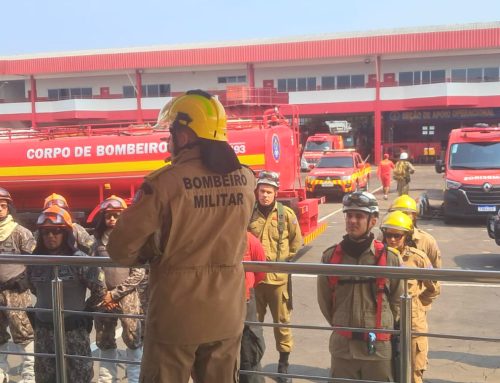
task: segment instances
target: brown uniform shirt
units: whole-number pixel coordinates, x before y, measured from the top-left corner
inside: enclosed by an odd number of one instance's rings
[[[212,173],[202,164],[199,147],[182,150],[170,166],[166,166],[148,176],[133,204],[123,212],[110,236],[107,249],[112,259],[124,265],[133,265],[146,260],[150,261],[150,294],[147,321],[147,336],[168,344],[200,344],[237,336],[242,331],[245,311],[243,256],[246,249],[246,230],[254,204],[255,177],[250,169],[244,167],[227,175]]]
[[[440,285],[438,281],[420,280],[410,279],[412,280],[408,280],[408,291],[412,298],[412,330],[416,332],[427,332],[428,328],[426,311],[427,311],[425,306],[429,306],[437,297],[440,293]],[[434,268],[426,254],[422,251],[412,247],[406,246],[402,254],[403,262],[406,267],[423,268]]]
[[[335,306],[333,300],[333,292],[329,282],[328,276],[319,275],[317,281],[317,298],[321,311],[328,322],[333,326],[344,326],[362,328],[376,328],[376,283],[355,283],[337,284],[335,288]],[[368,355],[366,341],[349,339],[334,332],[330,340],[330,350],[334,358],[366,360],[386,360],[391,359],[392,350],[390,342],[377,342],[375,355]],[[403,291],[403,284],[402,280],[387,280],[386,286],[389,293],[383,295],[381,328],[393,329],[395,321],[399,320],[400,302],[400,297]],[[376,265],[374,243],[357,258],[344,254],[341,264],[360,265]],[[387,248],[387,266],[396,267],[401,266],[402,261],[395,249]],[[335,245],[323,252],[322,263],[329,263],[335,248]],[[340,277],[339,282],[343,279],[352,279],[352,277]]]
[[[266,217],[257,209],[254,210],[249,227],[250,232],[260,240],[264,249],[266,256],[266,261],[271,262],[284,262],[294,257],[296,253],[301,247],[303,243],[300,227],[296,216],[292,209],[283,205],[284,220],[285,222],[281,240],[280,253],[280,260],[277,259],[277,254],[279,238],[278,221],[278,211],[276,203],[270,214]],[[286,283],[289,276],[285,273],[266,273],[266,276],[262,283],[277,285],[281,285]]]

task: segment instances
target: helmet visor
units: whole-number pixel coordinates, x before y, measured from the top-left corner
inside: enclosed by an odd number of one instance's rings
[[[50,212],[45,212],[40,215],[37,220],[37,225],[39,226],[44,225],[47,221],[48,225],[57,225],[59,226],[66,225],[66,223],[61,215]]]
[[[376,205],[372,199],[365,195],[364,194],[352,193],[353,194],[348,194],[343,197],[343,201],[342,202],[344,206],[348,207],[353,206],[370,208],[371,207],[376,206]]]
[[[116,199],[110,199],[103,201],[100,206],[100,210],[117,209],[121,210],[126,208],[127,206],[125,205],[124,207],[124,203]]]
[[[64,201],[60,199],[53,199],[49,201],[48,200],[45,207],[48,208],[46,207],[55,206],[53,205],[58,206],[62,208],[67,209],[68,207],[65,201]]]

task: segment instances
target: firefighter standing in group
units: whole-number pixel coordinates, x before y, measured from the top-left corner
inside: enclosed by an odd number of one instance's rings
[[[268,262],[285,262],[291,260],[303,244],[300,227],[296,216],[292,209],[283,205],[276,200],[279,187],[279,174],[274,172],[262,171],[258,177],[256,190],[257,200],[248,229],[261,241]],[[257,285],[256,290],[257,314],[260,322],[264,321],[267,306],[269,306],[274,323],[289,324],[292,306],[291,281],[288,275],[283,273],[267,273],[265,280]],[[293,347],[293,341],[291,329],[286,327],[274,327],[274,333],[276,348],[279,353],[278,372],[287,374],[289,363],[289,355]],[[288,378],[278,377],[277,382],[291,382]]]
[[[77,243],[79,249],[87,254],[89,254],[94,242],[93,236],[88,233],[87,230],[76,222],[73,222],[73,233]],[[69,206],[66,199],[60,194],[53,193],[45,198],[43,209],[44,210],[53,205],[58,206],[69,212]]]
[[[241,165],[234,151],[227,141],[226,116],[223,106],[216,98],[201,90],[193,90],[173,99],[160,111],[157,127],[169,129],[168,146],[173,162],[147,176],[129,208],[123,212],[110,236],[107,250],[114,261],[129,266],[148,261],[150,265],[149,298],[140,382],[187,383],[192,373],[195,382],[214,383],[237,382],[241,339],[245,314],[245,280],[242,258],[246,250],[246,230],[254,204],[255,176],[251,170]]]
[[[409,193],[409,185],[411,180],[411,176],[415,171],[415,169],[408,159],[408,153],[402,152],[399,159],[395,165],[393,172],[393,177],[397,182],[397,190],[399,196]]]
[[[107,312],[118,312],[124,314],[141,315],[141,304],[138,290],[143,282],[145,275],[145,268],[103,267],[107,291],[103,301]],[[99,204],[99,211],[94,219],[95,225],[95,242],[90,255],[108,257],[108,253],[106,248],[110,234],[114,228],[118,218],[127,207],[126,202],[121,198],[113,195]],[[113,317],[95,317],[96,343],[100,350],[100,357],[110,359],[118,359],[117,347],[115,333],[118,319]],[[122,338],[126,346],[126,358],[135,362],[140,362],[142,355],[142,337],[141,320],[134,318],[120,317],[122,332]],[[117,364],[113,362],[100,361],[100,365],[98,383],[114,383],[117,378]],[[126,374],[128,383],[139,383],[140,365],[126,364]]]
[[[393,211],[386,216],[381,224],[381,228],[384,238],[384,243],[400,252],[405,266],[409,267],[429,269],[433,267],[430,260],[424,252],[416,248],[412,238],[414,228],[411,218],[407,215],[400,211]],[[438,281],[409,279],[408,282],[408,292],[412,299],[412,332],[417,332],[424,333],[428,332],[427,313],[426,306],[436,299],[440,292],[440,285]],[[423,383],[423,374],[427,367],[428,339],[426,336],[412,336],[412,383]]]
[[[403,195],[396,198],[392,203],[389,209],[389,212],[396,211],[401,211],[406,214],[412,219],[414,228],[412,238],[416,248],[423,251],[427,256],[431,262],[434,268],[441,268],[442,265],[441,254],[440,250],[434,237],[427,232],[417,227],[417,204],[415,200],[408,195]]]
[[[17,223],[13,217],[15,210],[12,198],[8,191],[0,187],[0,254],[31,254],[35,247],[35,239],[30,231]],[[0,305],[9,307],[24,308],[32,305],[32,300],[26,275],[26,266],[18,264],[0,264]],[[11,337],[21,352],[34,353],[34,335],[32,326],[25,311],[0,311],[0,351],[8,352],[8,342]],[[23,356],[21,375],[23,383],[34,383],[34,356]],[[0,354],[0,383],[9,382],[8,371],[7,354]],[[10,333],[6,331],[9,327]]]
[[[322,313],[331,326],[362,328],[394,329],[399,318],[400,297],[403,291],[403,281],[395,279],[391,280],[383,278],[339,277],[318,275],[318,302]],[[378,200],[369,192],[354,192],[343,197],[343,210],[345,214],[346,234],[341,242],[327,249],[323,254],[322,263],[331,264],[339,264],[400,267],[402,261],[396,250],[386,248],[380,241],[375,240],[371,231],[376,225],[379,213]],[[331,366],[331,377],[340,378],[386,381],[393,381],[392,347],[390,334],[368,332],[355,332],[344,330],[335,330],[332,334],[330,340]]]
[[[69,311],[94,311],[102,304],[106,289],[104,283],[104,274],[100,268],[88,266],[75,266],[63,265],[58,267],[58,277],[62,283],[63,297],[62,308]],[[39,216],[37,222],[39,234],[34,254],[41,254],[83,257],[88,255],[77,249],[70,213],[55,205],[44,210]],[[65,353],[69,355],[78,355],[88,357],[92,355],[90,345],[90,334],[92,327],[92,317],[69,313],[64,313],[64,323]],[[36,297],[35,308],[52,309],[52,284],[55,277],[53,264],[41,266],[28,266],[27,273],[31,288]],[[53,312],[37,311],[34,313],[35,343],[35,353],[55,354]],[[70,383],[91,383],[93,375],[93,364],[91,360],[76,358],[67,358],[67,368],[65,372]],[[56,360],[52,357],[36,356],[35,361],[36,383],[53,383],[57,381]],[[86,299],[88,289],[91,295]]]

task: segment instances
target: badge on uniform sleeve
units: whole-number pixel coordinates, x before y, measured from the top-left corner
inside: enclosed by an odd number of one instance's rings
[[[105,278],[105,275],[103,271],[99,271],[98,278],[98,279],[100,282],[104,282]]]
[[[153,190],[149,183],[144,182],[141,186],[139,190],[135,193],[132,203],[135,204],[139,202],[145,194],[152,194],[153,192]]]

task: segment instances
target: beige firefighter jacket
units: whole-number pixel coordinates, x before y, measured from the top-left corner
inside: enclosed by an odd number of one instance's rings
[[[333,326],[343,326],[361,328],[376,328],[376,283],[348,283],[342,284],[341,281],[353,279],[349,277],[340,277],[335,289],[335,305],[333,297],[333,292],[329,282],[328,276],[319,275],[317,281],[317,297],[320,309],[327,321]],[[373,355],[368,354],[366,342],[361,340],[353,340],[338,334],[334,331],[330,339],[330,352],[334,358],[365,360],[387,360],[392,358],[391,341],[376,341],[376,351]],[[383,295],[381,328],[393,329],[395,322],[399,320],[400,305],[400,297],[403,291],[403,282],[399,280],[388,280],[386,284],[388,294]],[[374,243],[357,258],[344,254],[341,264],[360,265],[376,265]],[[402,265],[402,261],[396,249],[387,248],[387,266],[398,267]],[[335,249],[336,245],[323,252],[322,263],[329,263]],[[357,276],[355,279],[365,279]]]
[[[284,219],[285,223],[281,241],[279,260],[277,258],[277,253],[279,237],[278,222],[278,210],[276,202],[274,207],[270,214],[266,217],[256,208],[254,209],[249,227],[250,232],[256,236],[262,244],[266,255],[266,261],[271,262],[285,262],[293,258],[303,243],[300,227],[296,216],[293,210],[286,206],[283,206]],[[261,283],[276,285],[281,285],[287,283],[288,277],[287,273],[267,273],[265,278]]]
[[[437,281],[410,279],[412,280],[408,280],[408,292],[412,298],[412,330],[416,332],[427,332],[428,328],[426,311],[428,306],[435,300],[440,293],[440,283]],[[401,254],[402,256],[403,262],[406,267],[423,268],[434,268],[426,254],[422,251],[413,247],[406,246]]]
[[[111,258],[121,264],[129,266],[146,261],[150,261],[150,293],[146,335],[166,344],[200,344],[237,336],[242,331],[245,312],[244,272],[242,264],[243,255],[246,249],[246,231],[254,204],[255,175],[246,166],[225,176],[210,172],[201,162],[199,147],[182,150],[170,166],[166,166],[147,176],[132,205],[123,212],[110,236],[107,248]]]

